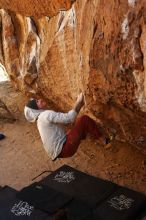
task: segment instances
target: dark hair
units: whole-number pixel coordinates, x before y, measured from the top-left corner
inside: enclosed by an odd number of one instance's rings
[[[26,105],[28,107],[32,109],[38,110],[40,108],[38,108],[36,99],[30,99]]]

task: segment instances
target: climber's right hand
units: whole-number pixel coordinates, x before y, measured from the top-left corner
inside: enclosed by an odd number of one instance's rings
[[[84,106],[85,102],[84,101],[84,97],[83,93],[80,93],[77,98],[74,109],[76,109],[74,110],[78,113],[83,106]]]

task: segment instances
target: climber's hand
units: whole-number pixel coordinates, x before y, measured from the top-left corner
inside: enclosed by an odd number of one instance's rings
[[[83,93],[80,93],[77,98],[74,109],[76,109],[74,110],[78,113],[80,110],[84,105],[84,97]]]
[[[81,104],[83,107],[84,103],[84,96],[82,92],[78,95],[76,102]]]

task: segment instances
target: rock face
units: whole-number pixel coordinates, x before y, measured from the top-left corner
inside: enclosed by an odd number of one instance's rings
[[[5,122],[9,122],[12,123],[16,121],[26,121],[24,117],[23,108],[24,103],[25,103],[27,98],[19,91],[14,89],[11,82],[10,81],[6,81],[4,82],[0,82],[0,125],[2,125],[3,126]]]
[[[32,1],[25,0],[21,4],[16,0],[12,1],[8,0],[0,0],[0,24],[1,29],[0,44],[0,61],[5,67],[11,79],[18,88],[26,93],[43,96],[51,103],[64,110],[68,110],[72,106],[77,95],[81,90],[85,93],[86,99],[86,110],[91,114],[100,119],[104,126],[119,139],[134,143],[138,146],[144,147],[146,142],[146,103],[145,99],[146,93],[145,75],[146,63],[146,5],[145,0],[138,1],[134,0],[113,1],[97,0],[90,1],[86,0],[80,0],[73,1],[69,0],[63,1],[59,0],[41,1],[36,0]]]

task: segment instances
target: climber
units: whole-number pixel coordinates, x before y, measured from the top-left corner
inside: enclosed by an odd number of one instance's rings
[[[103,139],[101,134],[95,121],[88,116],[84,115],[80,117],[74,122],[80,110],[84,105],[84,96],[81,92],[77,98],[77,99],[73,108],[69,112],[65,113],[57,112],[50,110],[46,110],[46,102],[42,99],[30,99],[26,105],[24,109],[24,113],[26,118],[29,122],[33,122],[37,121],[37,125],[43,144],[46,151],[49,156],[54,160],[57,158],[64,158],[73,156],[77,150],[81,140],[85,139],[88,133],[96,139]],[[75,122],[75,123],[72,129],[67,131],[67,132],[63,129],[63,125],[67,124]]]

